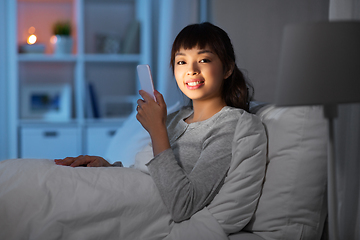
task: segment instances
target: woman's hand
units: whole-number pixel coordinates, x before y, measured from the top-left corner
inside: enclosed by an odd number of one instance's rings
[[[112,165],[111,164],[101,157],[97,156],[79,155],[81,156],[75,157],[67,157],[63,159],[56,159],[54,160],[55,164],[59,165],[75,167],[80,167],[78,166],[87,167],[109,167]]]
[[[169,148],[170,148],[170,145],[167,133],[166,124],[167,113],[166,106],[165,102],[162,95],[157,91],[155,89],[154,94],[156,99],[156,103],[151,96],[144,91],[140,89],[139,93],[144,98],[137,101],[138,105],[137,109],[138,113],[136,116],[137,119],[142,125],[149,133],[151,138],[154,156],[155,156]]]
[[[142,125],[149,133],[150,135],[156,132],[160,128],[166,128],[166,120],[167,114],[166,105],[162,95],[157,91],[155,89],[154,94],[156,99],[156,103],[154,100],[149,94],[140,89],[139,94],[144,98],[137,101],[138,106],[137,109],[138,113],[136,116],[137,119]]]

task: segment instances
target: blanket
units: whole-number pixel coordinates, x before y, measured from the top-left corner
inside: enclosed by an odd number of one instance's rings
[[[158,239],[169,240],[228,240],[228,234],[240,231],[250,220],[255,210],[260,194],[265,172],[267,143],[265,131],[261,121],[253,115],[239,110],[239,120],[236,127],[232,146],[232,159],[229,171],[223,186],[210,204],[195,214],[189,219],[180,223],[174,223],[171,218],[150,175],[146,174],[146,168],[141,166],[144,162],[135,163],[139,169],[125,168],[74,168],[56,165],[52,160],[40,159],[20,159],[8,160],[0,162],[0,239],[13,240],[29,239],[46,240],[60,239],[73,240],[91,239],[152,240]],[[151,154],[146,147],[139,158],[148,159]]]
[[[123,239],[162,239],[168,235],[173,223],[171,217],[161,199],[157,189],[150,176],[136,169],[126,168],[74,168],[55,165],[52,160],[40,159],[14,159],[0,162],[0,239],[15,240],[28,239],[45,240],[58,239]]]

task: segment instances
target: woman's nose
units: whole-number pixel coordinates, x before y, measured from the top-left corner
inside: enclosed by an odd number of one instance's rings
[[[195,75],[197,75],[201,72],[200,71],[196,64],[189,64],[189,68],[187,74],[189,75],[193,75],[191,76]]]

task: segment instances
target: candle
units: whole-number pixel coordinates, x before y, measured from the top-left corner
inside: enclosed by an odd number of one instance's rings
[[[37,41],[37,37],[35,34],[35,26],[34,28],[33,26],[28,29],[29,36],[27,39],[27,44],[25,44],[21,45],[19,50],[21,54],[22,53],[44,53],[45,49],[45,45],[36,43]]]

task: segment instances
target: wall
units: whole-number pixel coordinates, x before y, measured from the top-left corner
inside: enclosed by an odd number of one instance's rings
[[[211,0],[212,18],[212,22],[223,28],[229,35],[232,40],[236,53],[238,66],[246,71],[255,88],[255,96],[256,100],[268,102],[272,102],[274,98],[282,33],[282,29],[286,24],[291,23],[310,21],[327,20],[328,18],[329,0],[304,0],[300,1],[278,0]]]
[[[6,83],[7,73],[7,61],[6,42],[7,38],[2,34],[0,35],[4,36],[0,38],[0,161],[7,158],[7,138],[6,140],[7,134],[7,93],[6,89],[7,87]],[[0,33],[5,33],[6,31],[6,1],[0,1]]]
[[[338,116],[335,122],[336,164],[337,183],[338,195],[337,193],[338,207],[338,219],[340,239],[360,239],[360,179],[359,173],[360,169],[360,103],[355,104],[342,104],[338,106]],[[330,0],[329,17],[330,21],[355,20],[360,21],[360,0]]]

